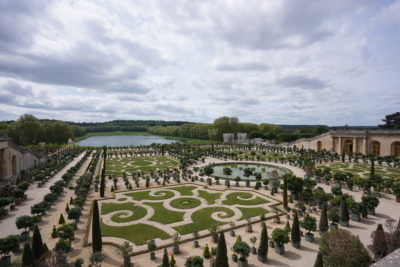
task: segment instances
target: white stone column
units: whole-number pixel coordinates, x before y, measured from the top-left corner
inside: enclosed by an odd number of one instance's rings
[[[343,153],[342,144],[342,138],[340,137],[338,137],[339,141],[339,144],[338,153],[341,154]]]
[[[353,139],[353,153],[357,153],[358,152],[357,149],[357,139],[355,136]]]

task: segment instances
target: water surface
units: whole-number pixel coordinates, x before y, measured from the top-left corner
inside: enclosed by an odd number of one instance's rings
[[[157,136],[132,135],[112,135],[110,136],[91,136],[87,138],[77,142],[76,144],[82,146],[92,146],[96,147],[105,146],[133,146],[150,145],[154,143],[161,144],[169,144],[181,141],[174,139],[168,139],[163,137]]]

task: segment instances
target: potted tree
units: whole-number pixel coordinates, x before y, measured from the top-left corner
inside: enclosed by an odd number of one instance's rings
[[[235,179],[236,185],[238,188],[240,186],[239,183],[241,180],[241,179],[238,175]]]
[[[335,209],[330,209],[328,213],[328,218],[331,223],[330,222],[329,229],[332,230],[337,230],[338,228],[338,223],[340,219],[340,217],[338,211]]]
[[[34,225],[34,221],[33,217],[25,215],[17,218],[15,223],[18,229],[24,229],[24,230],[21,234],[21,240],[24,241],[28,240],[29,238],[29,230],[26,230],[30,228]]]
[[[249,233],[253,232],[252,226],[251,223],[251,218],[248,218],[246,219],[247,223],[246,231]]]
[[[199,235],[198,231],[195,231],[192,233],[195,240],[194,241],[194,246],[195,248],[199,248],[200,247],[199,244],[199,240],[198,242],[199,236]]]
[[[305,216],[301,223],[301,227],[308,231],[305,235],[305,240],[311,242],[315,241],[314,240],[314,235],[310,232],[318,230],[317,229],[317,227],[316,218],[309,215]]]
[[[248,266],[247,257],[249,256],[250,252],[250,247],[246,242],[242,241],[240,242],[236,242],[233,247],[234,252],[240,255],[239,259],[238,260],[238,267],[246,267]]]
[[[250,241],[252,244],[251,252],[253,255],[257,254],[257,249],[255,247],[255,243],[257,242],[257,238],[256,236],[252,236],[250,239]]]
[[[211,235],[212,239],[214,243],[218,243],[218,227],[217,225],[213,225],[208,229]]]
[[[172,236],[173,242],[173,252],[174,254],[178,254],[179,252],[179,242],[181,238],[180,234],[177,232]]]
[[[276,252],[281,255],[284,254],[284,244],[289,242],[289,238],[288,233],[283,229],[277,228],[273,230],[272,235],[272,240],[274,241],[275,249]]]
[[[19,236],[17,235],[10,235],[6,237],[1,239],[0,240],[0,253],[2,256],[0,259],[0,266],[11,266],[11,257],[10,253],[12,252],[16,252],[19,250],[21,241]]]
[[[229,224],[231,229],[230,232],[231,237],[234,237],[235,235],[234,226],[235,228],[235,223],[234,222],[230,222]]]
[[[350,219],[357,222],[361,222],[361,215],[362,203],[360,203],[353,201],[350,205]]]
[[[379,201],[378,197],[377,197],[373,195],[365,195],[362,197],[362,201],[365,205],[367,209],[369,215],[375,215],[375,210],[378,205],[379,205]]]
[[[151,260],[155,260],[156,258],[155,254],[155,250],[157,249],[156,243],[154,239],[152,239],[147,241],[148,250],[150,251],[150,258]]]

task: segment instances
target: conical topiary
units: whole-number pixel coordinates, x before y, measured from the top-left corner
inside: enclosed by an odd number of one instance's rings
[[[258,256],[258,260],[264,263],[267,261],[268,247],[268,236],[266,224],[263,221],[261,225],[262,227],[260,238],[260,241],[259,246],[257,252]]]
[[[321,215],[319,222],[319,228],[320,234],[327,232],[329,229],[328,219],[327,212],[327,208],[325,203],[323,206],[323,207]]]
[[[172,254],[171,257],[169,264],[170,264],[170,267],[175,267],[176,263],[175,259],[174,258],[174,254]]]
[[[94,200],[93,208],[92,225],[92,248],[93,252],[101,252],[102,250],[102,237],[100,225],[99,211],[98,204],[97,200]]]
[[[168,254],[166,249],[164,249],[164,251],[162,261],[162,267],[170,267],[169,259]]]
[[[221,230],[218,242],[217,254],[215,262],[215,266],[224,267],[229,267],[227,252],[226,242],[225,239],[224,234]]]
[[[300,247],[301,239],[300,227],[298,217],[297,212],[295,212],[294,215],[292,227],[291,232],[291,237],[292,245],[297,248],[299,248]]]
[[[283,178],[283,204],[284,208],[287,208],[288,206],[288,201],[287,186],[287,179],[286,174]]]
[[[341,198],[340,207],[340,224],[343,226],[348,226],[349,224],[349,213],[346,199],[343,197]]]
[[[62,213],[61,212],[59,219],[59,224],[62,224],[60,225],[65,224],[65,220]]]
[[[205,249],[204,247],[203,257],[207,259],[210,258],[211,254],[210,256],[210,251],[207,243]]]
[[[44,249],[42,238],[39,230],[37,226],[37,224],[34,229],[34,231],[32,239],[32,251],[34,256],[36,260],[39,260],[40,258],[44,253],[45,252]]]
[[[35,267],[37,266],[36,263],[33,253],[29,244],[30,243],[25,243],[23,252],[22,261],[22,267]]]

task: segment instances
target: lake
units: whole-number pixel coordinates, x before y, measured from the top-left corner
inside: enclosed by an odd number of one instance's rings
[[[91,136],[87,138],[80,141],[76,142],[77,145],[84,146],[92,146],[96,147],[107,146],[133,146],[150,145],[154,143],[161,144],[169,144],[178,142],[182,142],[175,139],[168,139],[163,137],[157,136],[132,135],[131,135],[115,135],[111,136]]]

